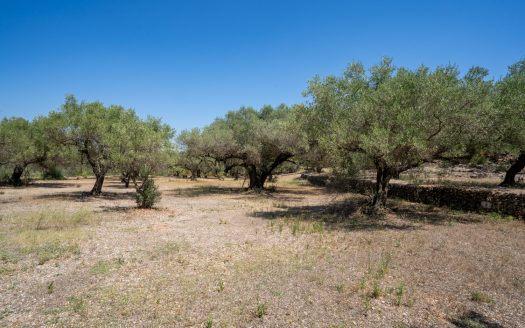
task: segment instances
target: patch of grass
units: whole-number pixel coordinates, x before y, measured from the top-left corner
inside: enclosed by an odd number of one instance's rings
[[[492,212],[488,214],[488,218],[493,221],[500,222],[507,222],[512,221],[515,219],[514,217],[510,215],[506,215],[494,212]]]
[[[5,217],[0,220],[0,259],[3,262],[17,262],[25,255],[35,255],[39,265],[43,264],[50,260],[69,255],[80,254],[80,248],[77,242],[84,238],[86,233],[84,226],[97,221],[97,217],[91,212],[84,209],[72,212],[69,212],[64,209],[53,209],[38,212],[21,214]]]
[[[72,296],[68,298],[68,303],[71,310],[72,311],[75,313],[80,314],[82,315],[85,311],[85,302],[83,298],[81,297]]]
[[[95,274],[105,274],[117,267],[125,264],[125,262],[123,258],[119,257],[112,260],[101,260],[96,263],[91,269],[91,272]]]
[[[524,288],[525,286],[525,277],[518,276],[514,278],[513,283],[512,283],[514,287],[520,288]]]
[[[287,227],[293,236],[300,234],[323,234],[325,231],[325,227],[324,222],[320,221],[314,221],[306,218],[298,217],[292,217],[290,218],[278,219],[276,223],[279,233],[283,233],[282,232],[285,226]],[[272,220],[272,223],[268,225],[272,232],[275,224]]]
[[[261,318],[265,315],[267,314],[267,308],[266,303],[258,303],[255,314],[256,314],[256,317]]]
[[[50,260],[54,259],[59,258],[68,254],[79,254],[80,250],[79,245],[75,243],[69,244],[65,243],[58,239],[48,241],[43,244],[38,245],[34,247],[25,248],[23,251],[29,253],[36,253],[39,265],[43,265]]]
[[[282,209],[287,208],[287,204],[286,206],[285,202],[281,201],[277,202],[275,202],[273,203],[273,207],[277,208],[281,208]]]
[[[472,292],[471,295],[470,299],[473,301],[481,303],[494,303],[494,300],[488,295],[484,293],[479,291],[474,291],[476,292]]]
[[[19,260],[19,256],[12,251],[7,249],[0,249],[0,261],[4,263],[17,263]]]
[[[383,290],[380,285],[378,281],[374,281],[372,286],[372,290],[370,294],[371,297],[374,298],[378,298],[382,296],[383,294]]]
[[[107,273],[113,268],[114,264],[109,261],[104,260],[100,260],[92,267],[90,271],[95,274],[105,274]]]
[[[11,309],[7,308],[2,308],[4,309],[0,309],[0,320],[1,320],[6,317],[13,313],[13,311]]]
[[[151,260],[155,260],[160,258],[163,257],[167,257],[173,255],[178,254],[184,245],[184,244],[180,242],[176,242],[168,241],[170,242],[166,242],[159,244],[161,245],[157,245],[151,253],[150,258]]]
[[[401,283],[394,289],[395,303],[398,306],[400,306],[402,302],[402,300],[406,292],[406,287],[405,285]]]

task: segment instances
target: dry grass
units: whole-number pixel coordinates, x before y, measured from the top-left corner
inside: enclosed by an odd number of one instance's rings
[[[79,253],[79,247],[78,242],[85,237],[85,231],[83,227],[96,221],[95,217],[91,211],[84,209],[72,212],[69,212],[64,209],[57,209],[53,210],[43,210],[36,212],[22,213],[14,215],[3,214],[0,218],[0,260],[7,263],[15,263],[21,260],[26,256],[35,255],[39,266],[50,260],[64,256]]]
[[[278,178],[275,193],[244,193],[240,181],[159,179],[164,198],[156,210],[135,210],[133,200],[116,180],[109,179],[106,187],[107,195],[100,198],[84,198],[79,190],[89,190],[91,180],[65,181],[53,186],[18,189],[3,188],[0,227],[0,326],[23,327],[27,326],[84,327],[119,326],[185,327],[457,327],[519,327],[525,320],[525,225],[505,217],[476,215],[399,201],[391,202],[393,210],[372,218],[363,215],[359,209],[366,197],[350,194],[327,194],[321,189],[297,183],[293,175]]]

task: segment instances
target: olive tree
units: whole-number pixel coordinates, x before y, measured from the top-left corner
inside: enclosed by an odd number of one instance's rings
[[[203,131],[204,147],[206,151],[206,156],[219,160],[224,163],[226,172],[236,167],[243,167],[249,178],[248,189],[262,189],[267,179],[277,167],[305,149],[305,139],[301,131],[294,126],[292,109],[284,105],[276,107],[266,106],[258,110],[248,107],[243,107],[237,111],[228,112],[224,118],[217,119]]]
[[[5,118],[0,121],[0,166],[5,166],[13,170],[9,182],[18,187],[23,184],[21,178],[26,168],[30,165],[44,162],[47,158],[50,149],[50,145],[47,140],[45,128],[47,119],[43,117],[39,117],[31,122],[23,118]]]
[[[130,131],[128,124],[138,120],[135,111],[114,105],[106,107],[101,102],[78,102],[74,96],[67,96],[65,102],[58,112],[49,114],[61,121],[58,137],[60,143],[75,147],[78,151],[87,161],[91,167],[96,180],[94,185],[90,193],[92,195],[100,195],[105,177],[109,170],[114,168],[118,154],[119,146],[131,136],[134,131]]]
[[[192,128],[194,129],[182,131],[177,138],[177,143],[180,151],[177,160],[176,165],[181,167],[190,172],[190,180],[196,180],[200,177],[202,172],[209,170],[212,159],[207,156],[207,148],[205,147],[204,138],[201,130],[197,128]]]
[[[515,177],[525,166],[525,59],[514,64],[509,67],[508,74],[496,84],[495,102],[496,115],[492,132],[495,135],[499,138],[500,151],[504,150],[517,156],[515,162],[508,168],[501,186],[507,186],[515,184]]]
[[[477,113],[484,97],[470,91],[478,86],[470,81],[459,77],[458,70],[452,66],[439,67],[433,71],[426,67],[421,67],[415,70],[394,67],[390,59],[386,58],[367,73],[360,64],[353,64],[342,78],[337,78],[334,83],[317,83],[318,90],[311,88],[310,91],[313,96],[313,110],[323,111],[328,107],[332,117],[326,137],[332,145],[332,149],[336,157],[347,159],[343,163],[348,166],[373,167],[376,172],[376,182],[371,205],[374,208],[385,206],[390,179],[404,171],[448,153],[459,152],[463,144],[465,127]],[[328,95],[330,102],[326,104],[317,103],[319,94]]]
[[[169,164],[171,156],[174,150],[172,140],[175,133],[170,126],[163,123],[159,118],[149,117],[145,120],[133,119],[127,120],[126,129],[130,133],[124,138],[118,140],[115,146],[114,163],[114,168],[120,172],[122,180],[128,189],[129,183],[133,182],[135,186],[138,186],[137,180],[143,180],[146,175],[153,174],[158,172]]]

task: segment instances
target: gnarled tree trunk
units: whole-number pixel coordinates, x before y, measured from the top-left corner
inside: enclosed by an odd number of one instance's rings
[[[129,173],[122,173],[121,180],[125,185],[125,188],[129,188],[129,186],[131,178],[131,174]]]
[[[266,181],[267,175],[263,174],[264,173],[257,172],[257,168],[253,165],[250,165],[246,168],[248,173],[249,179],[249,189],[263,189],[265,181]]]
[[[102,188],[105,177],[105,174],[100,174],[95,176],[96,178],[95,184],[92,189],[90,193],[91,195],[96,196],[100,195],[102,191]]]
[[[389,183],[391,179],[395,174],[395,171],[390,168],[386,167],[383,163],[379,165],[376,165],[377,168],[376,181],[373,198],[371,204],[372,207],[375,208],[385,207],[387,199]]]
[[[278,166],[284,162],[290,159],[293,155],[289,153],[282,153],[277,156],[272,164],[268,166],[258,169],[254,164],[245,165],[250,180],[248,189],[264,189],[264,185],[267,179]]]
[[[525,168],[525,153],[521,153],[516,161],[511,166],[507,171],[504,180],[500,185],[501,186],[510,186],[515,184],[515,177],[519,172]]]
[[[15,186],[22,186],[23,183],[22,182],[21,178],[25,169],[25,165],[20,164],[16,164],[14,168],[11,177],[11,183]]]

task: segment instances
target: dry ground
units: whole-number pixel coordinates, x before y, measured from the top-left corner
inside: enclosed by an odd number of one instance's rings
[[[37,183],[28,188],[0,188],[0,326],[17,327],[49,326],[64,327],[447,327],[525,327],[525,223],[494,215],[483,216],[397,201],[391,201],[392,211],[381,217],[368,218],[360,213],[359,206],[367,199],[353,194],[330,194],[288,176],[279,178],[276,192],[260,194],[243,192],[240,181],[158,179],[164,197],[156,210],[136,210],[131,191],[124,189],[117,180],[108,180],[104,188],[105,196],[98,198],[84,197],[94,181],[88,179]]]

